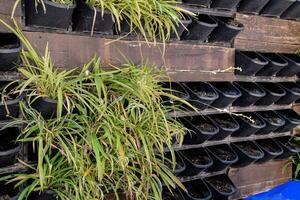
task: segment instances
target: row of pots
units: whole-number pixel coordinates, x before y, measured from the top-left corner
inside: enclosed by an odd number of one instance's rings
[[[203,116],[186,117],[176,118],[189,130],[185,136],[183,144],[188,145],[195,145],[204,143],[206,141],[217,141],[222,140],[230,136],[233,137],[248,137],[252,135],[267,135],[271,133],[282,133],[290,131],[294,128],[300,124],[300,117],[295,111],[291,110],[279,110],[275,111],[262,111],[256,112],[234,113],[232,115],[223,113],[222,114],[218,114]]]
[[[274,17],[280,17],[286,19],[296,20],[300,20],[300,0],[250,0],[252,1],[246,0],[182,0],[183,3],[204,7],[212,8],[217,9],[232,10],[236,10],[239,12],[250,14],[258,15],[259,14],[263,16]]]
[[[236,70],[234,74],[251,76],[253,75],[258,76],[270,76],[287,77],[296,75],[300,73],[300,57],[295,54],[283,54],[267,53],[263,53],[243,51],[236,51],[235,60],[236,67],[242,68],[240,70]]]
[[[264,82],[259,83],[251,82],[210,82],[212,83],[204,82],[195,82],[177,83],[174,82],[170,83],[163,83],[164,88],[172,89],[172,94],[185,100],[198,109],[203,110],[210,107],[215,108],[225,108],[231,105],[233,106],[244,107],[253,105],[260,106],[268,106],[273,104],[282,105],[287,105],[295,102],[300,99],[300,85],[294,82],[284,82],[280,83]],[[162,97],[162,100],[165,105],[179,105],[183,109],[189,110],[192,109],[181,102],[175,101],[175,102],[166,97]]]
[[[226,174],[223,174],[219,175],[208,177],[201,179],[192,180],[192,181],[183,182],[183,184],[187,190],[186,192],[182,190],[177,188],[171,192],[167,191],[167,189],[163,190],[163,195],[162,200],[199,200],[222,199],[226,199],[231,196],[237,192],[237,188],[234,184]]]
[[[263,139],[253,141],[237,142],[229,144],[222,144],[218,145],[178,151],[176,153],[176,167],[174,173],[179,177],[183,178],[196,176],[203,172],[210,172],[208,173],[222,171],[229,167],[233,167],[238,168],[247,166],[254,163],[261,164],[273,160],[279,160],[286,159],[300,152],[300,142],[294,138],[289,136],[285,136],[283,137]]]

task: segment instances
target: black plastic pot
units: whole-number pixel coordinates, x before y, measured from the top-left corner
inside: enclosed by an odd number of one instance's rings
[[[227,197],[231,196],[237,192],[237,188],[236,187],[227,175],[223,174],[215,176],[204,178],[204,179],[212,193],[213,197],[213,199],[227,199]],[[220,191],[220,189],[221,188],[224,190]]]
[[[211,1],[212,0],[182,0],[183,3],[193,5],[204,7],[208,7],[206,8],[210,7]]]
[[[286,91],[281,87],[280,87],[274,83],[270,82],[263,82],[258,84],[266,93],[266,95],[258,100],[255,104],[255,105],[260,106],[268,106],[278,101],[280,98],[285,96],[286,95]]]
[[[57,194],[53,191],[50,190],[46,190],[40,193],[39,192],[31,193],[29,197],[28,196],[28,200],[58,200],[60,199]]]
[[[300,73],[300,57],[295,54],[281,54],[282,57],[288,62],[288,66],[283,68],[283,69],[276,74],[276,76],[281,76],[279,77],[288,76],[292,76],[296,75]]]
[[[279,87],[283,88],[286,92],[286,95],[280,98],[276,103],[276,104],[283,105],[287,105],[292,103],[300,99],[300,86],[293,82],[281,82],[283,83],[278,83]]]
[[[276,130],[280,127],[284,126],[285,122],[286,121],[275,112],[273,111],[260,111],[262,112],[257,112],[264,121],[266,124],[265,128],[263,128],[259,130],[254,134],[259,135],[265,135],[270,133]]]
[[[184,32],[189,30],[187,30],[187,29],[190,24],[192,23],[192,19],[190,17],[186,16],[185,17],[185,18],[181,20],[177,27],[176,26],[177,36],[175,33],[171,33],[170,38],[171,39],[178,39],[179,36],[179,39],[182,37]]]
[[[19,40],[17,36],[13,34],[9,33],[0,33],[0,71],[13,71],[16,69],[16,65],[19,64],[20,60],[19,55],[21,49],[21,45]]]
[[[217,9],[232,10],[236,10],[237,6],[241,0],[212,0],[212,2],[211,7]]]
[[[182,192],[186,200],[210,200],[212,197],[212,193],[205,183],[202,179],[198,179],[196,180],[185,182],[183,184],[187,190],[187,194],[186,192]]]
[[[31,103],[31,107],[35,109],[39,112],[40,112],[42,116],[46,119],[49,119],[56,116],[57,114],[57,100],[54,100],[47,98],[40,97],[38,98],[32,102]],[[62,109],[62,115],[66,115],[67,114],[67,110],[63,104]],[[63,103],[65,104],[65,102]]]
[[[89,32],[102,33],[109,34],[113,34],[114,26],[114,24],[112,16],[110,12],[108,11],[104,11],[104,14],[101,9],[95,9],[84,3],[80,1],[79,0],[75,15],[74,16],[74,28],[76,31]],[[96,14],[96,18],[94,21],[95,13]],[[94,24],[93,26],[93,22],[95,22]]]
[[[1,181],[0,184],[0,199],[2,199],[17,200],[18,198],[19,189],[14,187],[16,186],[15,185],[11,183],[8,184],[6,181]],[[1,176],[3,176],[3,177],[8,175],[9,174],[5,174]]]
[[[270,0],[268,4],[265,6],[261,12],[261,15],[263,16],[276,17],[280,17],[293,3],[297,0]]]
[[[233,103],[236,99],[242,95],[240,91],[236,86],[229,82],[212,82],[210,83],[218,93],[219,94],[219,98],[215,100],[212,104],[213,107],[219,108],[223,108],[227,107]]]
[[[294,20],[300,20],[300,0],[297,0],[294,4],[287,9],[281,16],[281,18],[285,19]]]
[[[209,36],[212,32],[218,25],[218,23],[211,17],[207,15],[202,15],[202,14],[198,16],[197,20],[193,20],[193,22],[188,26],[188,30],[190,31],[185,31],[182,36],[182,39],[185,40],[195,40],[203,42],[207,40],[208,40]]]
[[[264,153],[254,142],[250,141],[245,141],[247,142],[242,142],[232,143],[231,145],[233,149],[237,154],[239,159],[236,163],[231,166],[235,167],[244,167],[249,165],[253,163],[258,160],[262,159],[264,157]]]
[[[39,26],[52,28],[56,28],[68,30],[69,27],[72,23],[72,16],[75,9],[76,5],[65,5],[51,1],[47,0],[44,0],[46,10],[45,12],[41,3],[38,4],[36,8],[35,3],[35,1],[30,0],[26,0],[25,2],[26,18],[26,24],[30,26]]]
[[[186,164],[186,170],[185,170],[178,176],[193,176],[197,175],[201,172],[208,168],[208,167],[212,166],[213,162],[211,158],[207,152],[204,148],[196,148],[198,149],[193,149],[183,150],[179,153],[183,159]]]
[[[187,101],[189,100],[190,96],[188,92],[186,90],[182,85],[182,84],[174,82],[163,82],[165,83],[161,83],[163,87],[164,89],[165,87],[166,92],[170,93],[175,96],[183,99]],[[176,105],[180,106],[181,104],[182,106],[182,102],[178,101],[174,101],[171,99],[167,97],[163,96],[162,99],[162,103],[167,106]]]
[[[175,152],[175,156],[176,164],[174,172],[175,175],[177,175],[181,173],[186,169],[186,165],[181,156],[179,153]],[[166,153],[165,156],[165,164],[168,166],[173,170],[172,168],[172,164],[171,153]]]
[[[264,153],[264,157],[256,161],[256,163],[264,163],[273,159],[274,158],[279,156],[283,154],[284,151],[283,150],[280,146],[275,140],[271,139],[261,139],[263,140],[259,140],[255,141],[255,142]]]
[[[253,82],[234,82],[233,84],[241,91],[242,95],[231,104],[234,106],[244,107],[253,105],[253,104],[266,95],[266,93],[260,86]]]
[[[231,134],[232,137],[247,137],[266,127],[266,123],[264,121],[260,116],[255,113],[251,112],[246,112],[244,113],[237,113],[241,116],[237,116],[233,115],[235,119],[236,119],[240,126],[240,129],[237,131]]]
[[[270,62],[255,74],[257,76],[273,76],[278,72],[282,70],[286,67],[288,66],[288,62],[281,57],[280,55],[272,53],[263,53],[262,56]]]
[[[268,61],[258,53],[254,52],[242,51],[236,51],[235,56],[235,66],[241,68],[241,72],[240,70],[235,70],[235,74],[242,75],[250,76],[254,75],[261,69],[268,64]]]
[[[190,103],[195,107],[201,110],[205,109],[211,105],[215,100],[219,98],[219,95],[209,83],[199,82],[187,82],[189,83],[184,83],[183,85],[189,93],[190,94],[190,98],[189,103]]]
[[[166,188],[163,188],[162,196],[162,200],[185,200],[185,199],[182,194],[180,190],[176,188],[177,189],[172,189],[172,191],[168,191],[170,190]]]
[[[222,171],[223,170],[230,166],[238,161],[238,158],[236,154],[231,147],[227,144],[220,144],[222,145],[210,146],[206,148],[211,157],[213,161],[213,165],[205,170],[205,171],[210,172]]]
[[[16,162],[16,158],[21,149],[20,145],[17,142],[16,144],[16,140],[20,134],[20,132],[19,128],[15,127],[11,128],[7,128],[3,130],[0,130],[1,139],[0,142],[0,167],[4,167],[7,166],[12,165]]]
[[[280,146],[283,150],[283,153],[275,158],[277,160],[285,159],[289,158],[289,157],[297,154],[300,153],[300,142],[296,140],[295,139],[295,138],[288,136],[284,136],[286,137],[280,137],[275,139],[275,140]]]
[[[209,139],[212,140],[223,140],[234,132],[238,130],[240,127],[236,120],[230,115],[225,113],[221,114],[217,114],[208,116],[215,122],[219,129],[219,133],[218,133],[211,138]]]
[[[290,131],[294,128],[300,124],[300,117],[296,112],[291,109],[286,109],[282,110],[276,110],[275,112],[286,121],[285,125],[275,130],[274,132],[286,132]]]
[[[218,23],[218,27],[214,29],[209,38],[209,42],[218,42],[231,43],[234,39],[244,28],[243,24],[240,23],[236,21],[234,21],[234,19],[223,17],[214,17],[214,18]]]
[[[238,11],[242,13],[253,14],[258,15],[263,8],[269,1],[270,0],[255,0],[247,1],[249,0],[244,0],[239,4],[238,9]]]
[[[183,123],[185,127],[189,129],[190,131],[185,135],[183,143],[187,145],[192,144],[201,144],[215,135],[219,132],[219,129],[210,118],[203,116],[195,116],[195,117],[188,119],[190,118],[179,118],[179,120]]]

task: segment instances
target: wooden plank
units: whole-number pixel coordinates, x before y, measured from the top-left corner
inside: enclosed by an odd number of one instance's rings
[[[12,25],[12,21],[10,17],[11,16],[5,15],[0,13],[0,19],[1,19],[7,23],[11,25]],[[0,22],[0,32],[9,32],[11,31],[7,30],[7,28],[5,28]],[[21,17],[15,17],[15,19],[20,25],[21,21]]]
[[[156,66],[165,69],[167,72],[178,73],[190,71],[197,72],[221,70],[234,66],[234,57],[235,53],[233,48],[220,47],[204,45],[183,43],[181,42],[169,43],[165,45],[165,52],[163,44],[158,44],[156,45],[142,41],[116,40],[107,38],[76,35],[72,35],[53,33],[31,32],[26,32],[27,37],[40,52],[43,52],[48,41],[49,45],[49,48],[54,61],[57,66],[67,68],[80,67],[95,55],[100,56],[102,62],[106,67],[110,64],[117,65],[124,63],[128,60],[137,64],[142,63],[146,63],[150,66]]]
[[[283,160],[281,161],[272,161],[262,164],[258,164],[250,165],[246,167],[242,168],[231,168],[228,174],[231,179],[238,188],[240,192],[231,198],[233,199],[239,199],[254,194],[266,191],[268,189],[272,188],[289,180],[292,178],[292,165],[286,165],[288,160]]]
[[[296,21],[286,20],[281,19],[258,16],[252,15],[248,15],[237,13],[235,19],[243,24],[245,28],[237,37],[235,41],[235,47],[239,49],[249,50],[264,51],[270,51],[286,53],[290,53],[296,51],[300,46],[300,22]]]
[[[1,14],[9,16],[11,15],[15,2],[14,0],[0,0],[0,14]],[[21,5],[21,4],[20,2],[15,11],[15,16],[18,17],[22,16]]]

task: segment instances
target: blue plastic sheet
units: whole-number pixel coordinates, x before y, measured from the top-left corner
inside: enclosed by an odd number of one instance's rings
[[[279,186],[271,190],[270,191],[255,195],[251,197],[246,198],[245,200],[300,200],[300,181],[291,181]]]

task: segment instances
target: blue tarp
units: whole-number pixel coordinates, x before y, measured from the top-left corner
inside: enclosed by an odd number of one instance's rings
[[[267,192],[266,192],[246,198],[245,200],[300,200],[300,181],[291,181],[287,183],[279,186]]]

